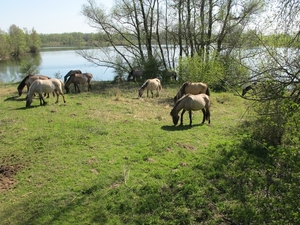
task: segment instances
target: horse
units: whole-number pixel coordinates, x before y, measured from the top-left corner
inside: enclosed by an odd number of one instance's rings
[[[242,97],[250,90],[252,89],[253,91],[254,86],[258,83],[256,82],[255,82],[251,84],[246,86],[247,87],[243,88],[242,93]]]
[[[172,79],[176,81],[177,77],[177,73],[175,71],[167,70],[165,73],[166,77],[170,79],[171,81]]]
[[[90,73],[85,73],[81,74],[75,74],[71,75],[65,84],[65,88],[67,93],[69,93],[69,87],[71,83],[74,83],[75,87],[75,93],[76,91],[77,90],[79,94],[81,92],[79,86],[81,84],[83,84],[87,83],[88,85],[88,91],[92,90],[91,89],[91,81],[93,77],[94,76]]]
[[[65,84],[68,78],[69,77],[74,74],[82,74],[81,70],[70,70],[64,77],[64,80]]]
[[[156,91],[156,95],[157,97],[159,96],[159,92],[162,90],[162,86],[160,80],[157,78],[153,78],[155,79],[147,79],[145,83],[142,85],[138,91],[138,96],[141,97],[142,97],[143,93],[146,88],[147,92],[147,96],[148,98],[149,89],[152,95],[152,99],[153,97],[153,93],[154,89]]]
[[[25,86],[27,86],[27,93],[29,90],[30,85],[35,81],[35,80],[40,79],[44,80],[52,78],[47,76],[41,75],[27,75],[20,83],[17,88],[19,96],[23,95],[22,94],[22,92]]]
[[[143,77],[145,72],[141,70],[135,69],[134,69],[130,71],[127,79],[129,82],[132,76],[132,80],[136,82],[137,80],[137,78],[141,78]]]
[[[197,94],[204,93],[209,96],[210,96],[210,92],[207,84],[200,82],[185,82],[181,87],[178,92],[174,98],[174,103],[183,96],[183,95],[188,93],[193,94]]]
[[[65,104],[66,102],[62,88],[63,81],[55,78],[50,78],[52,79],[44,80],[38,79],[33,82],[30,87],[26,98],[26,107],[29,108],[32,102],[33,95],[36,91],[39,95],[40,103],[40,105],[45,105],[46,103],[43,97],[43,93],[51,93],[55,92],[57,96],[57,99],[55,103],[58,103],[59,99],[59,95],[62,95],[62,97],[64,101]]]
[[[207,120],[209,125],[210,123],[210,107],[211,103],[210,102],[210,97],[207,95],[202,93],[195,95],[191,94],[187,94],[185,95],[177,101],[169,115],[173,116],[172,117],[174,125],[176,126],[178,122],[179,118],[178,114],[182,109],[180,125],[183,125],[183,116],[186,110],[190,111],[189,112],[190,126],[192,125],[192,111],[195,111],[202,110],[203,114],[203,119],[201,124],[202,124]]]

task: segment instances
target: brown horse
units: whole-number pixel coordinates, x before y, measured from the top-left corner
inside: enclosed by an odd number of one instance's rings
[[[172,80],[172,79],[176,81],[177,77],[177,73],[175,71],[167,70],[166,72],[165,70],[165,75],[167,79]]]
[[[184,95],[188,93],[196,95],[197,94],[204,93],[209,96],[210,96],[210,92],[207,84],[200,82],[195,83],[191,82],[185,82],[181,87],[178,92],[174,98],[174,103]]]
[[[178,113],[182,110],[183,110],[181,114],[181,120],[180,125],[183,125],[183,116],[186,111],[189,111],[190,127],[192,124],[192,111],[195,111],[202,110],[203,114],[203,116],[202,125],[206,119],[210,125],[210,105],[211,105],[209,96],[205,94],[201,93],[203,94],[192,95],[194,94],[187,94],[178,100],[170,113],[171,117],[172,116],[174,126],[175,125],[177,125],[179,118]]]
[[[27,75],[20,83],[17,88],[19,96],[21,96],[23,91],[24,87],[27,86],[27,93],[29,90],[29,88],[32,83],[36,80],[39,79],[44,80],[52,78],[47,76],[41,75]]]
[[[250,90],[254,90],[254,86],[258,83],[256,82],[255,82],[251,84],[246,86],[246,87],[243,88],[242,93],[242,97]]]
[[[65,84],[68,78],[69,77],[74,74],[82,74],[81,70],[70,70],[64,77],[64,82]]]
[[[151,92],[152,96],[153,99],[153,93],[154,89],[156,92],[156,96],[159,97],[159,93],[162,89],[162,86],[160,80],[156,78],[153,79],[150,79],[146,80],[146,82],[142,85],[138,91],[138,96],[141,97],[142,97],[143,93],[146,88],[147,92],[147,97],[149,97],[148,92],[149,94],[149,90]]]
[[[81,92],[79,86],[79,85],[88,83],[88,91],[92,90],[91,89],[91,81],[93,77],[94,76],[90,73],[84,73],[82,74],[75,74],[71,75],[65,84],[65,88],[67,93],[69,93],[69,87],[71,83],[74,83],[75,87],[75,93],[77,90],[79,94]]]
[[[127,79],[129,82],[131,79],[136,82],[138,78],[139,79],[142,79],[143,75],[144,77],[145,71],[140,70],[136,69],[134,69],[130,71]]]

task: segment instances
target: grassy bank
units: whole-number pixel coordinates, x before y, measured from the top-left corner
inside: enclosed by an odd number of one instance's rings
[[[180,85],[163,86],[160,98],[137,98],[137,84],[115,84],[98,82],[93,84],[93,91],[66,95],[66,105],[61,98],[59,104],[54,104],[55,100],[51,95],[46,106],[39,106],[39,99],[34,99],[31,108],[25,109],[25,94],[17,98],[17,84],[0,84],[0,161],[1,165],[0,216],[1,224],[172,224],[201,224],[250,223],[254,218],[258,221],[257,210],[250,207],[252,201],[260,201],[259,193],[249,187],[254,184],[258,186],[261,181],[250,168],[261,164],[259,156],[242,151],[238,152],[236,146],[242,137],[237,128],[241,123],[248,106],[244,100],[230,93],[212,93],[211,124],[198,125],[202,120],[202,112],[194,112],[193,127],[188,126],[188,113],[185,114],[184,126],[173,126],[170,114],[173,104],[172,100]],[[250,196],[256,198],[249,201],[243,201]]]

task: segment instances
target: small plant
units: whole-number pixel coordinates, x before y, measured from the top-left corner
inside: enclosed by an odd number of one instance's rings
[[[34,60],[31,60],[23,63],[21,63],[20,72],[22,74],[22,78],[27,77],[25,76],[39,73],[38,67],[35,65]]]
[[[60,71],[59,71],[55,73],[54,76],[54,77],[58,79],[62,79],[62,74],[61,76]]]

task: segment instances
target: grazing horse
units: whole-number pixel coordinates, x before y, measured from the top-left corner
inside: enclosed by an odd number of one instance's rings
[[[197,94],[204,93],[209,96],[210,96],[210,92],[207,84],[200,82],[192,83],[194,82],[185,82],[181,87],[178,92],[174,98],[174,103],[184,95],[188,93],[196,95]]]
[[[55,92],[57,96],[57,99],[55,103],[58,103],[59,97],[61,94],[64,101],[64,103],[66,103],[63,91],[62,90],[62,86],[63,82],[61,80],[54,78],[50,78],[52,79],[42,80],[38,79],[32,83],[29,89],[26,99],[26,107],[29,108],[32,102],[33,95],[36,91],[39,95],[40,103],[40,105],[45,105],[46,103],[43,97],[43,93],[51,93]]]
[[[82,74],[81,70],[70,70],[64,77],[64,80],[65,84],[68,78],[69,77],[74,74]]]
[[[253,91],[254,86],[258,83],[256,82],[253,83],[249,85],[244,88],[243,87],[242,93],[242,97],[250,90],[252,89]]]
[[[156,91],[156,95],[157,97],[159,96],[159,92],[162,90],[162,86],[160,80],[156,78],[152,79],[145,80],[147,81],[142,85],[138,91],[138,96],[141,97],[142,97],[143,93],[146,88],[147,92],[147,96],[148,98],[149,89],[152,95],[152,99],[153,97],[153,93],[154,89]]]
[[[187,94],[185,95],[177,101],[169,115],[173,116],[172,117],[174,125],[177,125],[179,118],[178,113],[182,110],[183,110],[181,114],[181,120],[180,125],[183,125],[183,116],[186,110],[190,111],[189,112],[190,126],[192,125],[192,111],[195,111],[202,110],[203,114],[203,116],[202,125],[206,119],[210,125],[210,105],[211,105],[209,96],[205,94],[201,93],[203,94],[192,95],[194,94]]]
[[[140,70],[136,69],[134,69],[130,71],[127,79],[129,82],[132,76],[132,80],[136,82],[138,77],[138,79],[140,79],[144,76],[145,72],[145,71]]]
[[[27,86],[27,93],[29,90],[30,85],[36,80],[39,79],[45,80],[48,79],[50,79],[50,77],[42,75],[27,75],[20,83],[17,88],[19,96],[23,95],[22,94],[22,92],[25,86]]]
[[[92,90],[91,89],[91,81],[93,77],[94,76],[90,73],[85,73],[81,74],[75,74],[71,75],[65,84],[65,88],[67,93],[69,93],[69,87],[71,83],[74,83],[75,87],[75,93],[77,88],[78,93],[80,93],[80,89],[78,85],[87,83],[88,85],[88,91]]]

